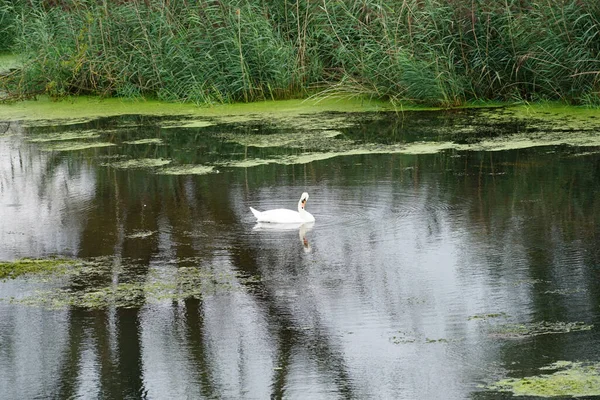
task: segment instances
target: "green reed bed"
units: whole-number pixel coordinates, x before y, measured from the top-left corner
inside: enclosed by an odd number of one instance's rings
[[[439,0],[207,0],[141,0],[119,1],[95,0],[0,0],[0,20],[4,21],[0,50],[9,49],[24,55],[27,61],[22,69],[0,78],[0,87],[11,94],[44,93],[54,96],[80,93],[127,97],[149,96],[170,101],[187,101],[201,104],[303,97],[317,93],[323,96],[370,97],[398,102],[407,101],[432,105],[451,106],[479,100],[561,100],[576,104],[597,104],[599,99],[600,45],[600,2],[536,0],[473,1]]]

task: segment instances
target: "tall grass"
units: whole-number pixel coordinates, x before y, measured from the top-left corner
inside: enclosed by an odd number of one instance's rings
[[[11,2],[7,0],[0,0],[0,52],[7,52],[11,50],[14,44],[15,36],[15,18],[16,12],[15,8]]]
[[[470,100],[522,100],[557,99],[574,103],[599,104],[600,42],[600,3],[562,0],[505,0],[494,2],[484,0],[168,0],[19,0],[11,2],[0,0],[0,17],[10,22],[10,42],[29,59],[20,76],[4,80],[4,87],[19,93],[46,93],[56,96],[73,93],[89,93],[110,96],[153,96],[163,100],[207,103],[302,97],[317,93],[327,96],[363,96],[436,105],[458,105]]]

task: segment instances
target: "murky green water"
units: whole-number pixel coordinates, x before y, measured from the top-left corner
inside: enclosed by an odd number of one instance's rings
[[[238,123],[127,116],[71,125],[0,123],[0,260],[62,256],[76,261],[55,274],[26,275],[0,282],[0,378],[1,398],[302,399],[498,399],[511,397],[499,380],[554,374],[556,362],[571,361],[591,365],[592,395],[600,361],[600,147],[598,126],[571,127],[557,119],[547,123],[498,116],[504,112],[483,111],[304,115],[292,120]],[[249,209],[295,208],[303,190],[311,195],[306,209],[316,217],[315,225],[283,230],[257,225]]]

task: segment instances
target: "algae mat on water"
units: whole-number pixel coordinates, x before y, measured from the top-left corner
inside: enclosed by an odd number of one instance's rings
[[[13,279],[25,275],[41,275],[39,274],[47,275],[60,273],[64,273],[69,267],[77,262],[74,260],[58,258],[42,259],[35,259],[26,258],[10,262],[0,262],[0,279]]]
[[[388,111],[396,109],[389,103],[371,100],[352,99],[338,100],[334,99],[318,100],[293,100],[273,101],[200,107],[192,104],[171,103],[149,100],[128,100],[112,98],[106,99],[80,96],[59,101],[54,101],[42,96],[37,100],[25,101],[5,104],[0,107],[0,121],[28,121],[33,125],[51,124],[53,125],[78,123],[108,116],[131,115],[209,117],[229,121],[233,118],[237,121],[254,120],[259,116],[290,116],[323,112],[347,112]],[[206,122],[199,123],[188,119],[182,122],[180,126],[189,127],[201,127],[211,125]],[[171,123],[168,127],[175,127],[179,125]]]
[[[527,396],[548,398],[549,397],[571,397],[600,396],[600,363],[589,363],[579,362],[559,361],[546,367],[541,368],[542,371],[555,371],[554,373],[520,378],[507,378],[485,387],[489,390],[503,392],[510,392],[516,396]]]
[[[204,266],[201,259],[183,259],[171,260],[143,274],[137,273],[136,263],[131,260],[118,260],[111,257],[100,257],[91,259],[27,259],[0,263],[0,278],[6,280],[26,277],[30,280],[37,280],[50,287],[46,290],[33,284],[31,292],[24,285],[22,295],[18,298],[0,298],[0,300],[26,305],[57,309],[73,306],[95,309],[109,307],[140,307],[147,303],[195,298],[240,290],[246,290],[248,285],[258,281],[256,277],[244,275],[234,271],[218,271],[209,266]],[[137,240],[144,240],[155,232],[133,232],[128,238]],[[100,285],[96,282],[109,282]],[[113,281],[117,275],[119,280]]]

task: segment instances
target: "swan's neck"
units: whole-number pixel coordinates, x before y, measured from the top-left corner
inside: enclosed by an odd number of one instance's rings
[[[305,212],[301,199],[298,203],[298,213],[302,215],[305,213]]]

